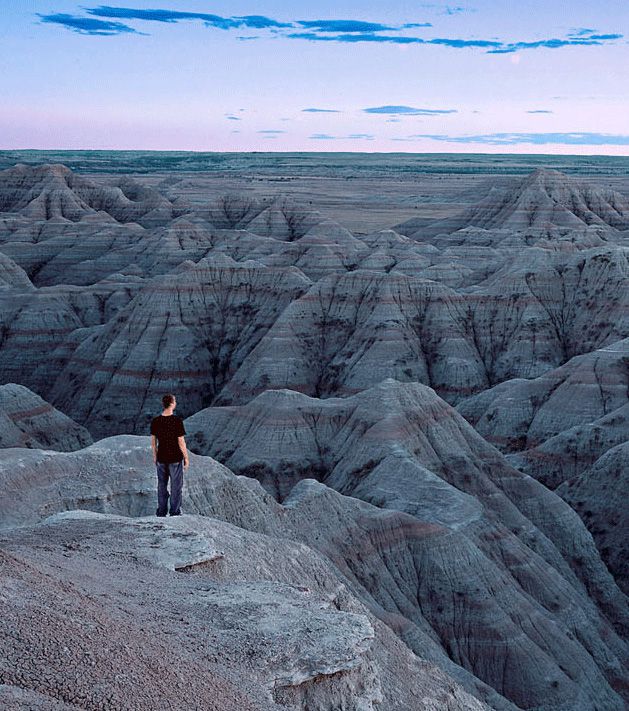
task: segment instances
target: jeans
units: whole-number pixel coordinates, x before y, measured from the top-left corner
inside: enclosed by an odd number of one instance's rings
[[[158,507],[156,513],[157,516],[166,516],[169,495],[168,488],[167,488],[169,477],[171,482],[170,501],[170,515],[179,515],[182,495],[183,477],[183,460],[175,463],[168,463],[156,462],[158,485]]]

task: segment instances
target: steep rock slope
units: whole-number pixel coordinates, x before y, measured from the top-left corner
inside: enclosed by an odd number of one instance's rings
[[[51,449],[62,451],[70,451],[82,448],[92,443],[92,438],[88,431],[56,409],[37,395],[23,386],[12,383],[0,385],[0,447],[21,447]]]
[[[255,234],[289,242],[295,241],[302,237],[312,228],[324,220],[323,216],[316,211],[305,209],[286,195],[261,198],[243,196],[239,194],[230,193],[214,199],[207,207],[195,210],[217,228],[228,230],[247,230]]]
[[[308,293],[290,305],[221,394],[221,402],[240,402],[268,388],[289,388],[317,396],[349,395],[389,377],[426,383],[451,402],[513,377],[535,377],[567,361],[571,357],[629,335],[629,265],[625,253],[602,248],[565,256],[532,249],[474,288],[461,293],[430,280],[404,276],[395,269],[386,273],[363,269],[330,275],[314,284]]]
[[[411,278],[395,272],[384,274],[362,270],[346,274],[331,275],[313,285],[309,292],[289,306],[221,393],[220,402],[241,402],[269,388],[285,387],[315,396],[350,395],[389,377],[426,383],[445,396],[456,398],[461,391],[467,393],[477,391],[486,386],[482,365],[465,333],[465,313],[453,292],[434,282]]]
[[[547,439],[537,446],[508,456],[509,461],[519,469],[533,476],[553,490],[562,483],[577,476],[594,464],[606,451],[629,440],[629,402],[619,408],[589,422],[571,427]]]
[[[492,189],[486,197],[459,216],[435,222],[427,226],[422,221],[412,220],[398,225],[395,229],[416,239],[441,233],[451,233],[466,227],[475,227],[485,229],[497,229],[521,230],[533,227],[545,229],[550,225],[573,228],[595,225],[621,230],[629,229],[629,204],[624,196],[615,191],[594,186],[551,169],[540,168],[524,178],[519,184],[507,190]]]
[[[567,364],[536,379],[509,381],[458,404],[457,408],[487,441],[507,452],[510,463],[553,489],[577,510],[594,536],[602,556],[619,583],[626,589],[626,553],[622,539],[627,536],[627,522],[624,518],[623,480],[617,465],[622,448],[629,438],[629,340],[625,339],[591,353],[573,358]]]
[[[580,515],[588,527],[597,543],[603,559],[617,579],[619,585],[625,592],[629,592],[629,510],[626,504],[626,493],[629,489],[629,440],[612,448],[597,460],[593,466],[561,484],[557,491]]]
[[[485,439],[506,452],[531,449],[573,427],[586,425],[625,406],[629,399],[629,339],[626,338],[589,353],[574,357],[564,365],[532,380],[514,380],[505,382],[459,403],[457,409]]]
[[[92,329],[100,327],[110,320],[134,298],[144,284],[141,278],[131,276],[113,275],[111,279],[102,280],[88,287],[65,286],[61,285],[36,289],[0,290],[0,382],[16,382],[28,387],[47,399],[54,379],[65,365],[70,354]]]
[[[464,292],[463,298],[469,307],[468,330],[485,366],[488,381],[491,385],[513,377],[535,377],[564,363],[572,357],[629,336],[629,252],[606,247],[563,253],[531,248],[519,254],[486,281]]]
[[[303,293],[310,283],[296,268],[268,268],[254,262],[237,263],[224,256],[200,260],[197,264],[187,261],[166,277],[156,277],[102,328],[87,336],[73,352],[51,388],[49,398],[53,404],[88,427],[96,436],[119,432],[146,432],[151,418],[160,407],[159,400],[162,392],[178,391],[185,412],[192,412],[210,403],[288,304]]]
[[[4,253],[0,252],[0,290],[18,289],[33,290],[34,286],[26,273],[17,263]]]
[[[75,174],[68,168],[60,164],[45,165],[33,167],[20,164],[0,172],[0,212],[15,213],[38,220],[62,219],[76,222],[95,213],[101,213],[119,222],[142,222],[148,225],[156,224],[173,219],[173,209],[168,200],[155,191],[142,185],[130,178],[123,178],[113,185],[100,184]]]
[[[266,392],[244,407],[209,408],[185,420],[192,448],[218,458],[238,473],[256,477],[282,501],[302,477],[315,477],[339,491],[389,509],[407,512],[427,524],[449,528],[458,540],[439,552],[440,565],[446,568],[448,579],[461,579],[453,572],[463,565],[456,550],[466,550],[471,560],[480,555],[486,561],[481,567],[495,563],[512,600],[517,600],[520,587],[548,608],[547,590],[583,585],[613,619],[623,619],[626,602],[615,586],[580,520],[560,499],[528,477],[517,473],[460,418],[455,411],[428,389],[415,384],[402,385],[389,381],[351,398],[319,401],[290,391]],[[467,570],[467,581],[481,591],[487,583]],[[476,674],[496,688],[496,678],[486,678],[468,657],[467,662]],[[537,561],[531,569],[522,563],[531,556]],[[542,583],[554,568],[558,578]],[[433,589],[435,600],[447,593]],[[578,563],[573,562],[576,549],[580,554]],[[520,653],[511,648],[509,656]]]

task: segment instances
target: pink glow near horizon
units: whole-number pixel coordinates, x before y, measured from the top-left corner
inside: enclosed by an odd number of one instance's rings
[[[323,2],[314,10],[298,2],[289,9],[275,1],[260,9],[268,19],[293,24],[304,18],[388,23],[388,36],[447,37],[494,41],[498,36],[503,44],[563,37],[569,46],[490,54],[486,47],[453,48],[449,46],[372,41],[348,42],[356,35],[341,34],[331,42],[329,29],[308,39],[290,39],[289,30],[217,29],[192,20],[163,22],[121,18],[105,7],[112,17],[90,14],[95,5],[82,6],[68,0],[34,1],[26,7],[11,7],[6,13],[0,56],[4,68],[0,81],[0,149],[87,149],[231,151],[319,151],[629,155],[629,95],[619,87],[629,86],[629,45],[623,37],[629,15],[626,3],[604,0],[596,6],[575,0],[569,22],[561,10],[529,0],[507,10],[485,0],[449,16],[439,4],[420,6],[412,11],[396,2],[379,12],[366,12],[361,1]],[[252,9],[241,2],[218,2],[209,10],[207,2],[137,1],[133,11],[124,6],[122,13],[166,11],[212,12],[225,17],[248,14]],[[86,34],[80,24],[97,22],[128,28],[111,36]],[[432,28],[395,30],[412,22],[430,23]],[[579,37],[605,38],[581,46]],[[512,142],[500,142],[500,134],[516,134]],[[458,140],[438,140],[417,136],[436,136]],[[365,36],[379,38],[383,30]],[[307,112],[312,107],[328,111]]]

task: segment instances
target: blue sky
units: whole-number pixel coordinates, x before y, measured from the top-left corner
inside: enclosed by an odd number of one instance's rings
[[[368,151],[629,154],[629,2],[617,0],[583,1],[524,0],[518,3],[485,0],[469,3],[358,2],[211,2],[194,0],[109,3],[30,0],[4,3],[0,39],[0,148],[98,148],[187,150]]]

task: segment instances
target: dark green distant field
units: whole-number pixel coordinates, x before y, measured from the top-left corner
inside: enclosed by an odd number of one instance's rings
[[[63,163],[74,171],[90,173],[115,173],[210,172],[236,174],[248,173],[269,176],[368,177],[382,175],[391,176],[413,173],[436,174],[526,174],[539,167],[553,168],[571,174],[622,176],[629,175],[629,157],[534,155],[443,154],[308,152],[299,153],[255,152],[214,153],[208,152],[113,151],[0,151],[0,170],[17,164]]]

